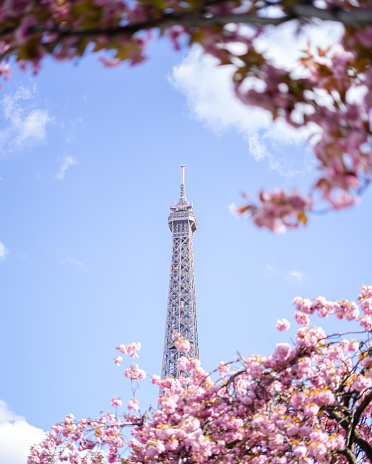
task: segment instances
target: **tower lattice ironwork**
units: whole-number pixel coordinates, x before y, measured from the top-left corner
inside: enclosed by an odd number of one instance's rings
[[[194,276],[193,253],[192,245],[193,235],[197,228],[197,224],[192,204],[187,202],[185,194],[184,171],[186,166],[182,165],[182,174],[181,195],[178,203],[172,205],[168,223],[173,236],[167,310],[162,368],[162,378],[169,376],[177,378],[181,375],[176,363],[181,354],[174,345],[174,334],[178,333],[190,342],[191,348],[189,353],[190,357],[199,357]]]

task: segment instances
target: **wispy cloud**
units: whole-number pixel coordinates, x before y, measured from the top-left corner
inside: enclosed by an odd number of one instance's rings
[[[27,461],[27,457],[31,446],[42,441],[45,435],[44,431],[27,423],[26,419],[14,413],[5,402],[0,400],[0,462],[6,464],[23,464]]]
[[[176,88],[185,94],[192,116],[201,121],[218,135],[229,129],[236,129],[248,143],[248,152],[258,162],[262,161],[266,162],[270,169],[276,170],[285,177],[291,177],[304,174],[310,171],[312,167],[312,158],[310,152],[305,143],[309,131],[296,130],[278,118],[274,123],[268,112],[259,108],[248,107],[237,100],[234,94],[231,78],[232,71],[231,67],[217,67],[215,58],[202,55],[199,49],[194,47],[182,63],[173,68],[173,72],[170,80]],[[301,147],[301,156],[298,160],[288,155],[288,149],[292,146]]]
[[[286,280],[292,285],[303,285],[304,281],[306,277],[305,273],[304,273],[301,271],[296,270],[292,270],[292,271],[287,272],[286,276]]]
[[[256,161],[260,161],[263,159],[268,157],[269,155],[267,151],[266,145],[261,142],[257,133],[254,134],[248,137],[249,150],[250,154],[254,157]]]
[[[46,139],[46,131],[48,124],[53,121],[47,109],[41,103],[38,97],[36,86],[30,88],[21,86],[15,93],[5,95],[0,102],[0,106],[3,111],[4,124],[0,134],[0,152],[7,153],[22,149],[29,144],[43,143]]]
[[[264,269],[265,275],[270,276],[278,275],[282,280],[283,278],[291,285],[303,285],[306,278],[306,274],[302,271],[296,270],[292,270],[288,271],[280,269],[275,268],[272,264],[265,264]]]
[[[266,264],[265,267],[265,274],[268,275],[273,275],[277,274],[277,272],[271,264]]]
[[[305,174],[313,168],[313,161],[306,143],[309,133],[308,129],[296,130],[279,118],[274,123],[268,112],[260,108],[248,107],[235,98],[231,76],[234,70],[228,66],[217,66],[217,60],[210,56],[202,54],[200,48],[194,47],[180,64],[175,66],[169,79],[172,84],[180,91],[185,94],[192,116],[201,121],[218,134],[230,129],[236,129],[248,143],[249,151],[256,161],[263,161],[267,163],[270,169],[277,170],[282,176],[291,177]],[[292,25],[287,24],[273,29],[260,39],[259,47],[279,65],[293,69],[302,50],[306,48],[308,37],[315,31],[309,27],[301,28],[301,34],[296,37],[296,31]],[[326,25],[322,30],[317,29],[314,45],[319,45],[323,48],[328,44],[336,42],[342,31],[342,27]],[[291,145],[301,148],[301,156],[295,159],[288,155],[288,149]]]
[[[228,205],[228,210],[230,214],[236,218],[240,218],[239,214],[237,212],[237,206],[233,201],[232,203]]]
[[[5,247],[4,243],[0,242],[0,261],[4,261],[7,257],[9,253],[9,250]]]
[[[70,143],[76,140],[79,127],[83,122],[84,121],[82,117],[79,117],[62,124],[63,131],[65,134],[65,139],[67,143]]]
[[[88,269],[86,265],[82,262],[74,258],[72,258],[68,257],[64,259],[63,264],[67,264],[76,266],[86,272]]]
[[[78,164],[78,161],[74,158],[70,156],[65,156],[62,160],[62,162],[59,168],[59,170],[55,177],[56,177],[57,180],[61,181],[64,179],[66,172],[68,169],[70,167]]]

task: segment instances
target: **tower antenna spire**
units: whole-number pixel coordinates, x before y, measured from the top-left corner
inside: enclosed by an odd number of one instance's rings
[[[181,198],[185,198],[185,181],[184,183],[185,177],[185,169],[186,165],[184,164],[181,165],[182,172],[182,176],[181,191]]]

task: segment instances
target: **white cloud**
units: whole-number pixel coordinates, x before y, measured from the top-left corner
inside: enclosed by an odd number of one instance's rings
[[[273,275],[277,274],[277,272],[272,265],[268,264],[266,264],[265,267],[265,274],[268,275]]]
[[[205,123],[213,130],[218,133],[235,126],[243,134],[251,133],[269,125],[270,119],[268,113],[263,110],[254,108],[248,108],[237,100],[234,96],[231,78],[232,71],[231,67],[216,67],[216,61],[213,57],[202,54],[199,48],[194,46],[182,62],[174,67],[170,80],[175,87],[186,95],[189,108],[194,116]]]
[[[44,431],[29,424],[27,422],[24,418],[13,413],[5,402],[0,400],[0,464],[25,464],[27,460],[31,446],[42,441],[45,435]]]
[[[314,24],[304,25],[298,28],[298,23],[294,22],[284,23],[277,27],[267,28],[266,33],[258,39],[258,50],[265,53],[265,55],[273,60],[277,66],[281,66],[288,70],[296,69],[298,58],[302,55],[302,51],[308,48],[308,41],[310,41],[312,47],[319,47],[324,50],[327,46],[336,44],[340,39],[344,30],[343,26],[334,22],[322,22],[321,26]]]
[[[306,129],[296,130],[278,118],[274,123],[269,113],[262,109],[247,106],[243,104],[235,97],[231,78],[233,71],[232,66],[217,66],[217,60],[211,56],[202,54],[201,49],[194,46],[181,63],[175,66],[169,79],[174,86],[185,95],[192,115],[218,134],[231,129],[237,130],[248,143],[249,151],[256,161],[265,160],[270,168],[276,170],[281,174],[288,177],[304,174],[313,168],[313,161],[310,152],[305,143],[310,131]],[[301,27],[301,35],[295,23],[273,28],[269,28],[267,33],[259,39],[258,46],[266,55],[274,60],[276,64],[290,69],[294,68],[301,51],[307,47],[307,39],[311,36],[313,44],[325,48],[328,44],[336,42],[342,33],[342,26],[326,24],[321,28],[313,26]],[[301,147],[301,156],[297,159],[291,159],[286,152],[291,145]]]
[[[4,261],[7,257],[9,253],[9,250],[5,247],[4,243],[0,242],[0,261]]]
[[[43,143],[46,138],[46,130],[47,126],[52,120],[47,109],[41,107],[37,94],[36,85],[32,88],[20,87],[15,93],[5,95],[0,102],[3,112],[5,123],[0,133],[0,151],[6,153],[21,149],[28,144]]]
[[[292,285],[303,285],[306,275],[301,271],[296,270],[292,270],[292,271],[287,272],[286,276],[286,280]]]
[[[306,277],[306,275],[303,271],[295,270],[287,271],[276,268],[270,264],[265,264],[264,269],[265,275],[270,276],[278,275],[281,279],[285,278],[286,281],[291,285],[303,285]]]
[[[59,170],[55,177],[56,177],[56,179],[61,181],[62,180],[64,179],[67,169],[71,166],[78,164],[77,160],[70,156],[65,156],[62,160]]]
[[[70,264],[78,267],[85,271],[88,271],[88,269],[86,265],[82,262],[74,258],[69,258],[68,256],[63,262],[63,264]]]
[[[250,154],[257,160],[255,161],[260,161],[265,158],[269,156],[266,146],[259,141],[258,134],[256,133],[254,134],[248,138],[249,148]]]
[[[232,203],[228,205],[228,210],[230,214],[236,218],[240,218],[241,217],[237,212],[238,207],[237,206],[233,201]]]

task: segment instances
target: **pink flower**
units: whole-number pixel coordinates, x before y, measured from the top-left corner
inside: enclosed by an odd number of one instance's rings
[[[305,298],[298,297],[294,298],[293,303],[295,304],[296,310],[306,314],[313,314],[315,311],[315,307],[311,302],[310,300],[306,298]]]
[[[125,377],[129,378],[133,380],[143,380],[146,376],[146,372],[141,369],[139,369],[138,365],[134,364],[133,365],[127,368],[124,373]]]
[[[122,404],[121,398],[119,398],[113,397],[111,400],[111,405],[115,407],[121,406]]]
[[[141,347],[141,343],[137,343],[139,342],[135,343],[132,343],[128,345],[124,345],[122,344],[117,347],[117,350],[124,354],[128,354],[133,358],[138,358],[137,351],[139,351]]]
[[[136,398],[134,398],[128,402],[128,408],[129,410],[133,410],[138,411],[139,409],[139,400]]]
[[[174,343],[176,347],[179,351],[187,353],[191,350],[190,342],[184,338],[176,334],[177,338],[175,338]]]
[[[128,354],[127,347],[125,345],[121,344],[116,348],[116,349],[120,351],[120,352],[124,354]]]
[[[290,327],[290,323],[285,319],[280,319],[282,320],[277,320],[277,324],[276,328],[280,331],[288,330]]]
[[[371,315],[372,313],[372,298],[367,298],[369,299],[365,299],[361,304],[364,314],[369,315]]]
[[[346,313],[346,319],[349,321],[355,320],[358,318],[359,314],[359,310],[356,305],[355,303],[351,303]]]
[[[219,365],[218,369],[221,376],[221,377],[225,377],[227,375],[230,368],[230,365],[222,361],[219,364]]]
[[[372,287],[370,286],[363,285],[362,288],[362,293],[359,297],[359,302],[364,314],[367,315],[372,315]]]
[[[175,49],[176,50],[180,50],[179,38],[184,34],[185,34],[185,28],[182,26],[174,26],[168,30],[168,34],[172,42]]]
[[[372,329],[372,321],[370,317],[371,316],[361,316],[359,320],[359,325],[363,327],[367,331],[371,331]]]
[[[154,384],[159,385],[161,381],[161,377],[158,375],[153,375],[151,378],[151,383]]]
[[[186,370],[187,368],[188,363],[188,359],[186,357],[182,356],[178,359],[178,369],[182,370]]]
[[[270,192],[262,192],[260,195],[260,206],[250,205],[241,208],[237,211],[242,214],[249,209],[251,213],[252,221],[259,227],[266,227],[274,232],[279,233],[284,233],[287,227],[297,227],[301,223],[306,223],[306,218],[305,211],[312,209],[312,201],[309,197],[305,197],[299,194],[294,190],[288,194],[282,190]],[[270,100],[271,96],[264,96],[264,94],[259,94],[263,98]],[[256,93],[255,96],[259,95]]]
[[[282,361],[286,361],[291,358],[294,353],[294,351],[291,346],[287,343],[280,343],[276,345],[276,348],[274,354],[277,357]]]
[[[114,358],[115,364],[118,366],[120,366],[121,363],[123,358],[120,356],[118,356]]]
[[[318,413],[320,409],[320,408],[318,405],[314,404],[310,405],[306,405],[304,408],[304,414],[307,416],[316,416]]]
[[[32,29],[37,23],[37,21],[35,17],[29,15],[24,17],[15,32],[15,38],[18,45],[22,45],[26,43],[32,36]]]
[[[350,302],[346,300],[342,300],[342,302],[338,303],[334,303],[335,313],[335,314],[338,319],[343,319],[344,317],[349,321],[358,319],[359,314],[359,310],[357,306],[354,302]]]
[[[357,379],[353,384],[353,388],[360,392],[367,389],[371,387],[372,382],[371,378],[363,376],[364,375],[359,375]]]
[[[308,315],[300,311],[296,312],[294,317],[295,317],[296,322],[300,325],[308,325],[310,321]]]
[[[293,449],[293,454],[298,458],[302,458],[306,456],[307,452],[307,448],[305,445],[302,445],[298,446],[294,446]]]
[[[98,59],[105,67],[110,68],[114,68],[120,65],[121,62],[120,59],[116,58],[112,58],[108,59],[102,56],[101,55]]]

